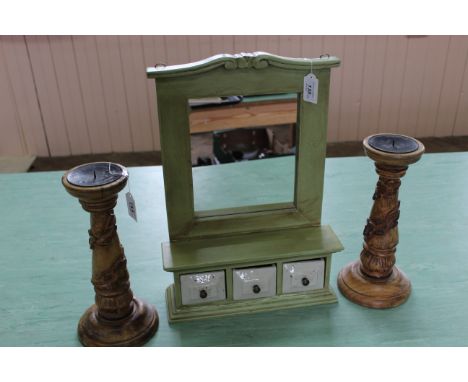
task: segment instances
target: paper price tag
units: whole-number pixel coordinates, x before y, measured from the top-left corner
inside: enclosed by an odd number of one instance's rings
[[[137,214],[135,201],[131,193],[129,192],[125,193],[128,211],[129,216],[133,218],[136,222],[137,220]]]
[[[313,73],[310,73],[304,77],[304,82],[303,97],[304,101],[312,103],[317,104],[318,92],[318,85],[319,81]]]

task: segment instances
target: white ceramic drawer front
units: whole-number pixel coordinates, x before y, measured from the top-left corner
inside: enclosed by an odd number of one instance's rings
[[[287,263],[283,264],[283,293],[303,292],[316,289],[320,289],[324,287],[324,275],[325,263],[324,259],[319,259],[315,260]]]
[[[207,302],[223,300],[226,299],[225,282],[225,271],[215,271],[213,272],[209,272],[193,274],[181,275],[180,278],[181,287],[182,303],[184,305],[198,304]]]
[[[272,296],[276,295],[276,266],[271,266],[239,269],[233,269],[233,300],[251,299]]]

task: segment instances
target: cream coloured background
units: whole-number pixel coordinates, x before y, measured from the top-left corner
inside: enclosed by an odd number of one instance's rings
[[[56,156],[92,153],[149,151],[160,149],[155,99],[154,82],[146,79],[145,68],[159,63],[174,64],[194,61],[219,53],[237,53],[243,51],[265,51],[286,56],[313,57],[326,53],[342,58],[342,66],[332,72],[328,138],[331,142],[358,140],[374,132],[398,132],[418,137],[468,135],[468,76],[466,72],[468,52],[468,36],[0,36],[0,155],[21,155]]]

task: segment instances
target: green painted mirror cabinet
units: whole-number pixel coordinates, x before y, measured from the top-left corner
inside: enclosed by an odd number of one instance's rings
[[[157,99],[167,214],[170,242],[162,243],[163,265],[165,270],[174,274],[174,283],[166,289],[168,317],[171,322],[337,302],[336,297],[329,283],[332,254],[344,248],[330,227],[321,225],[330,71],[341,62],[335,57],[323,57],[315,59],[281,57],[261,52],[232,55],[222,54],[198,62],[182,65],[148,68],[147,76],[156,82]],[[295,125],[293,155],[192,168],[191,125],[192,100],[222,98],[242,96],[243,114],[231,117],[236,121],[252,116],[252,126],[268,115],[281,120],[286,103],[273,103],[272,95],[293,100]],[[312,72],[318,81],[313,102],[305,101],[303,94],[305,79]],[[251,97],[271,100],[256,105],[263,108],[255,115],[253,104],[246,104]],[[226,205],[211,204],[216,198],[230,200]],[[215,117],[228,123],[229,118],[218,115],[222,109],[215,109]],[[223,110],[232,111],[240,105],[227,105]],[[205,118],[202,124],[209,125]]]

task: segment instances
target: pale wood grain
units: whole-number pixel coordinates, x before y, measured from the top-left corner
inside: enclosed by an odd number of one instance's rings
[[[334,74],[331,79],[330,88],[329,116],[328,121],[329,128],[327,134],[327,140],[334,142],[339,140],[339,134],[338,134],[341,116],[340,111],[342,99],[342,89],[343,67],[339,67],[334,72]],[[343,36],[324,36],[323,49],[328,54],[343,58],[344,52],[345,41]]]
[[[397,130],[401,102],[400,102],[404,81],[404,74],[407,51],[408,39],[404,36],[389,36],[387,46],[385,59],[387,63],[384,70],[381,100],[381,108],[379,126],[379,132],[391,132]]]
[[[23,155],[27,153],[27,149],[23,135],[22,127],[17,114],[17,108],[15,104],[8,72],[4,66],[0,65],[0,84],[3,90],[0,93],[0,114],[2,118],[1,122],[2,126],[2,131],[7,129],[9,133],[2,136],[0,140],[0,156],[17,155]],[[2,46],[0,43],[0,59],[2,58],[3,52]]]
[[[457,107],[456,116],[453,129],[452,130],[452,135],[465,135],[468,128],[468,72],[466,68],[466,63],[462,79],[461,89]]]
[[[73,145],[74,142],[70,142],[70,136],[66,122],[60,93],[58,85],[48,37],[46,36],[26,36],[26,40],[38,97],[45,130],[49,144],[50,152],[52,156],[61,156],[70,155],[74,152]]]
[[[234,51],[239,52],[252,52],[257,50],[255,36],[251,36],[244,35],[240,36],[234,36]]]
[[[72,44],[71,36],[49,36],[50,49],[60,98],[66,127],[67,128],[69,141],[74,143],[70,145],[72,155],[83,154],[92,152],[90,140],[81,91],[81,89],[74,52]]]
[[[328,53],[324,51],[323,45],[324,45],[324,36],[300,36],[301,42],[300,41],[301,50],[300,57],[308,57],[310,58],[319,57],[320,55]]]
[[[41,156],[48,156],[50,155],[40,110],[30,63],[24,36],[4,36],[0,38],[0,42],[3,46],[3,58],[11,85],[12,94],[13,93],[19,120],[21,125],[26,148],[28,153]],[[7,87],[1,87],[6,91]]]
[[[381,97],[383,81],[383,75],[386,63],[385,56],[387,45],[387,36],[366,36],[366,49],[364,61],[364,76],[362,84],[361,104],[360,106],[358,126],[358,139],[362,139],[367,136],[379,130],[379,119],[381,107]]]
[[[211,40],[211,36],[188,36],[188,41],[189,53],[190,61],[197,61],[213,55]]]
[[[142,36],[143,53],[145,65],[147,67],[165,63],[167,62],[164,36]],[[159,125],[157,108],[155,107],[156,103],[156,95],[154,83],[150,81],[146,81],[146,92],[151,118],[151,124],[153,140],[153,146],[157,151],[160,147],[160,142]]]
[[[109,122],[107,116],[107,112],[98,54],[96,43],[94,36],[73,36],[73,43],[80,85],[91,147],[92,153],[107,153],[115,151],[112,144]]]
[[[424,75],[424,68],[427,61],[426,56],[428,49],[428,39],[423,37],[413,37],[408,40],[408,50],[405,65],[404,79],[400,99],[400,108],[398,124],[393,131],[412,136],[416,133],[417,122],[420,108],[420,102],[422,94]]]
[[[104,91],[104,98],[109,126],[111,143],[113,150],[117,152],[127,152],[134,151],[133,143],[131,134],[126,91],[123,79],[123,71],[121,63],[118,37],[114,36],[97,36],[96,41],[100,70],[101,79]]]
[[[279,41],[279,54],[284,56],[291,57],[301,57],[301,40],[300,36],[280,36]]]
[[[119,39],[123,77],[125,89],[134,151],[151,151],[155,149],[153,145],[153,133],[150,108],[146,92],[148,86],[145,71],[145,62],[142,44],[140,36],[120,36]]]
[[[213,53],[213,54],[217,54],[220,52],[231,54],[236,53],[234,46],[234,36],[226,35],[220,35],[216,36],[211,36],[211,42]]]
[[[270,126],[296,123],[297,119],[297,100],[292,101],[265,103],[239,104],[235,107],[203,109],[195,110],[191,112],[189,117],[191,133],[198,133],[233,128],[242,128],[262,126]]]
[[[270,53],[276,54],[280,54],[279,49],[279,42],[280,36],[256,36],[256,45],[258,50],[260,51],[264,51]]]
[[[361,101],[362,85],[365,74],[363,70],[364,66],[364,60],[366,48],[366,40],[364,36],[346,36],[344,54],[342,60],[348,64],[343,65],[342,90],[339,114],[340,112],[340,121],[338,129],[338,140],[345,141],[359,140],[358,131],[359,116]]]
[[[463,79],[462,87],[457,109],[455,123],[453,130],[453,135],[466,135],[465,132],[468,126],[468,76],[466,72]]]
[[[435,135],[438,107],[440,100],[447,59],[447,54],[449,46],[450,36],[428,36],[428,46],[424,68],[424,77],[423,86],[420,99],[417,126],[414,135],[420,137]],[[461,131],[459,135],[464,135]]]
[[[181,64],[185,63],[190,62],[188,42],[187,36],[164,36],[166,47],[166,52],[167,64],[170,65]]]
[[[458,102],[463,83],[463,76],[466,69],[468,53],[468,39],[462,36],[451,36],[448,52],[443,83],[438,110],[436,123],[437,127],[434,133],[435,136],[447,136],[452,135],[454,128],[457,115]]]
[[[23,36],[2,36],[4,56],[0,64],[5,66],[11,81],[10,90],[2,86],[3,97],[14,96],[19,121],[21,125],[20,144],[15,146],[19,155],[25,147],[28,154],[47,155],[67,155],[80,152],[126,152],[160,148],[158,118],[154,108],[155,96],[150,84],[141,85],[141,65],[152,66],[159,62],[167,64],[192,62],[215,54],[257,50],[297,57],[315,57],[327,53],[343,58],[343,66],[332,75],[328,136],[329,142],[356,139],[373,132],[398,131],[417,136],[448,136],[468,135],[466,88],[466,76],[468,37],[464,36],[273,36],[221,36],[141,36],[123,37],[121,42],[117,36],[74,36],[70,46],[69,37]],[[7,134],[18,135],[13,127],[7,130]],[[140,42],[128,44],[127,40]]]

